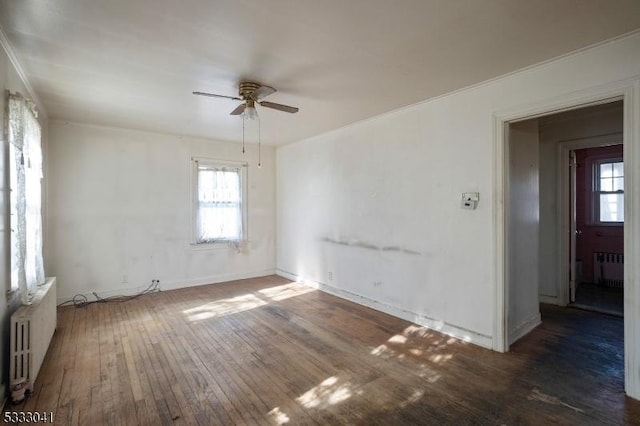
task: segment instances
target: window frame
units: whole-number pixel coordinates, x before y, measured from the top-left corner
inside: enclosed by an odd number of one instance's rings
[[[190,245],[194,248],[208,248],[223,247],[230,244],[247,241],[248,237],[248,166],[247,162],[224,160],[206,157],[191,157],[190,163],[191,171],[191,186],[190,190],[191,204],[191,218]],[[214,167],[236,167],[240,169],[240,189],[241,211],[241,235],[240,239],[222,239],[198,242],[198,210],[199,206],[198,193],[198,164]]]
[[[18,178],[18,172],[16,162],[18,151],[14,144],[8,142],[8,155],[6,163],[8,163],[8,184],[9,198],[8,200],[10,240],[9,248],[10,266],[9,270],[10,276],[7,285],[7,293],[11,295],[19,289],[18,281],[14,271],[17,262],[16,258],[17,234],[17,219],[18,219],[16,195]]]
[[[5,135],[7,139],[7,146],[4,152],[6,166],[5,183],[7,195],[5,199],[7,206],[9,238],[9,263],[10,277],[6,285],[7,295],[9,299],[19,294],[23,304],[29,304],[38,286],[46,282],[42,250],[44,227],[43,211],[44,161],[42,129],[35,106],[30,100],[23,97],[20,93],[7,91],[7,101],[5,115]]]
[[[592,213],[593,211],[592,223],[599,226],[624,226],[624,220],[620,221],[605,221],[601,220],[600,201],[601,195],[612,194],[622,194],[624,199],[625,190],[611,191],[603,191],[600,189],[601,179],[601,165],[606,164],[623,163],[623,173],[622,177],[624,183],[625,174],[623,157],[619,156],[614,157],[606,157],[594,159],[592,165],[592,195]]]

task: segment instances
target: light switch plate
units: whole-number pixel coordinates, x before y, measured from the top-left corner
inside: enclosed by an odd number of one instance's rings
[[[474,201],[478,202],[479,200],[479,192],[466,192],[462,194],[462,199],[468,201]]]
[[[466,192],[462,194],[461,208],[471,210],[477,209],[476,208],[479,201],[479,193],[477,192]]]

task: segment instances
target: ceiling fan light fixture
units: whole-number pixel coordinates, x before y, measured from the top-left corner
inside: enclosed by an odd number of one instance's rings
[[[259,117],[253,101],[249,99],[246,103],[246,108],[245,108],[243,113],[242,114],[243,119],[250,120],[257,120]]]
[[[250,120],[257,120],[258,118],[258,114],[256,109],[254,108],[256,107],[248,107],[247,109],[246,107],[244,114],[244,118]]]

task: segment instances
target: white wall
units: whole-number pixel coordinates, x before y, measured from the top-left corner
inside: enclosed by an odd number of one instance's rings
[[[559,303],[558,299],[561,286],[567,283],[558,283],[558,263],[560,259],[560,249],[557,236],[560,228],[558,221],[558,188],[561,183],[558,174],[558,144],[567,141],[571,141],[618,133],[622,134],[622,122],[623,112],[621,101],[614,104],[607,104],[578,111],[572,111],[543,118],[540,124],[540,243],[539,257],[540,291],[541,300],[547,303]]]
[[[5,132],[5,117],[7,105],[6,91],[18,92],[24,96],[29,97],[28,91],[10,57],[6,50],[4,37],[0,33],[0,97],[0,138],[2,150],[0,152],[0,186],[2,193],[0,200],[0,293],[0,392],[0,404],[4,401],[7,391],[9,363],[8,355],[9,341],[10,316],[20,305],[20,294],[18,290],[7,295],[6,290],[10,285],[11,276],[10,257],[10,224],[8,143]],[[43,129],[42,136],[43,150],[46,156],[46,116],[41,109],[39,120]]]
[[[94,291],[103,296],[134,292],[158,279],[164,289],[272,274],[275,267],[275,195],[274,148],[262,147],[262,168],[257,169],[257,146],[250,146],[244,157],[238,144],[120,129],[51,122],[48,162],[49,192],[47,207],[47,233],[45,241],[46,265],[48,274],[57,276],[59,300],[66,300],[77,294],[89,294]],[[190,156],[248,162],[248,228],[250,243],[242,254],[226,246],[208,249],[190,246],[191,197]],[[122,283],[125,274],[128,282]]]
[[[508,327],[509,345],[523,336],[540,323],[540,317],[538,297],[539,289],[538,263],[539,211],[540,204],[539,195],[539,147],[538,120],[534,119],[511,124],[509,128],[509,154],[508,237],[509,241],[508,260]]]
[[[277,215],[278,237],[277,266],[281,274],[313,281],[335,293],[471,340],[485,346],[492,347],[496,286],[493,226],[493,208],[498,202],[493,192],[494,132],[494,114],[526,105],[550,101],[559,96],[640,75],[640,33],[478,86],[419,104],[316,137],[279,148],[277,152]],[[460,210],[461,192],[480,191],[480,201],[477,211]],[[398,250],[382,250],[386,246]]]

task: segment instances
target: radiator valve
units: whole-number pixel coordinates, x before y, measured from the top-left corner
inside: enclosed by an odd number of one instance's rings
[[[23,401],[25,398],[28,387],[29,382],[27,379],[23,379],[23,380],[12,387],[11,392],[11,398],[13,404],[17,404]]]

